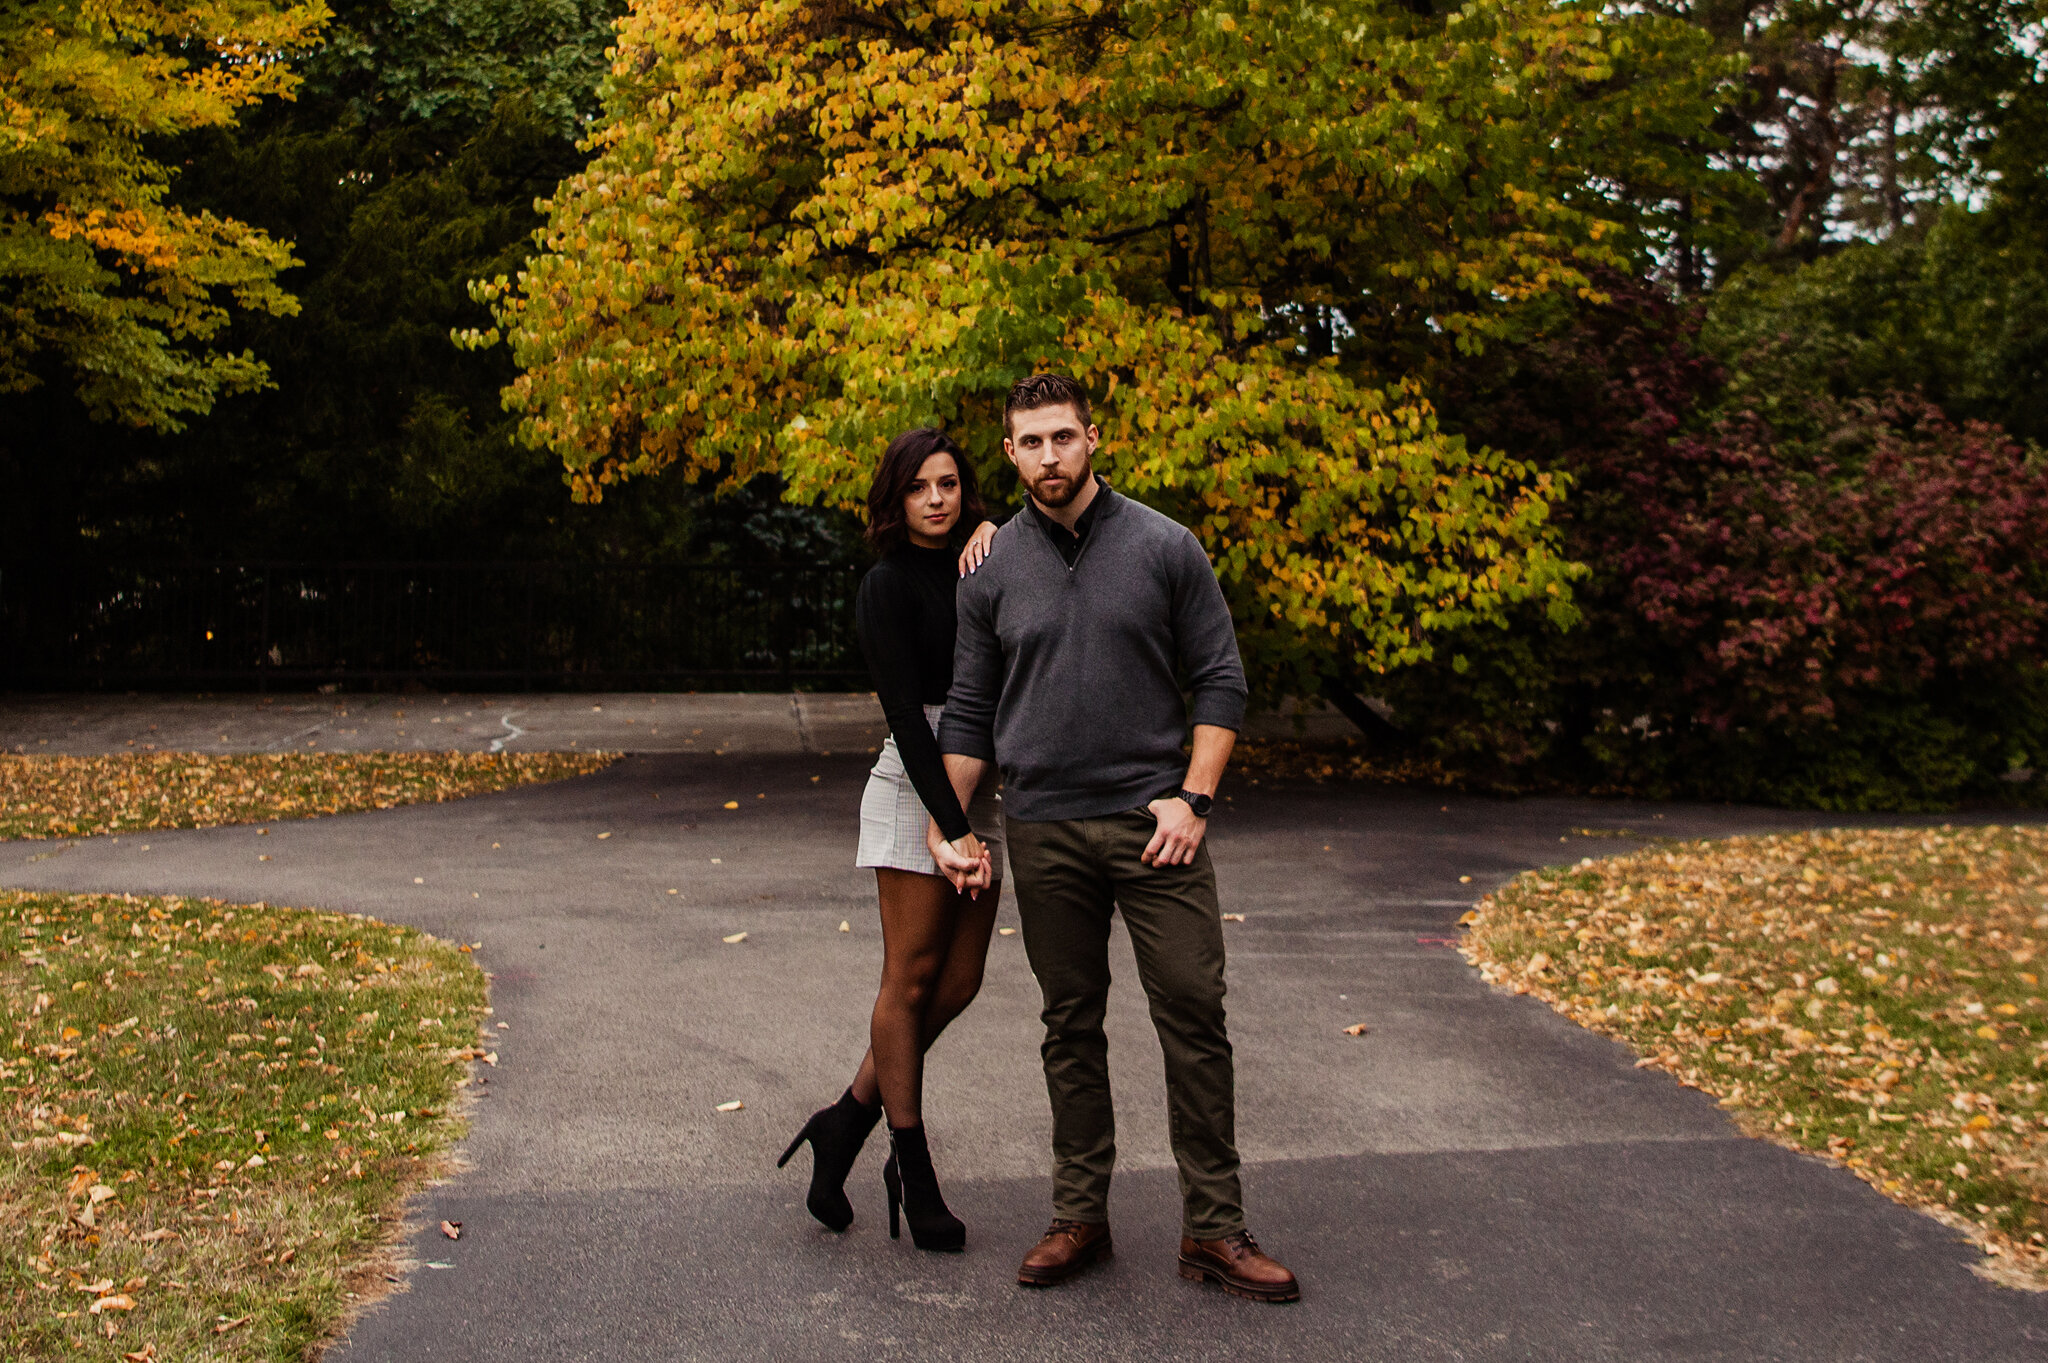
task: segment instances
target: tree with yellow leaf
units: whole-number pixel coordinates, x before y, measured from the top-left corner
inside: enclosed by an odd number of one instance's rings
[[[1430,656],[1430,634],[1535,600],[1568,622],[1572,567],[1556,553],[1547,513],[1565,489],[1550,473],[1440,432],[1425,390],[1431,348],[1480,345],[1538,300],[1590,289],[1588,271],[1640,248],[1657,227],[1644,210],[1684,173],[1667,150],[1705,127],[1719,74],[1682,26],[1553,0],[1477,0],[1452,13],[1372,0],[640,0],[622,26],[594,161],[553,195],[538,257],[517,277],[477,285],[499,327],[457,338],[474,346],[508,339],[523,373],[505,394],[527,441],[558,451],[579,498],[658,470],[738,481],[773,471],[797,498],[857,503],[882,445],[901,427],[940,420],[995,470],[1001,397],[1013,379],[1041,367],[1072,371],[1096,395],[1105,470],[1121,489],[1184,519],[1209,548],[1240,616],[1249,663],[1268,690],[1301,692]]]
[[[166,201],[172,172],[152,151],[178,134],[231,124],[240,110],[267,96],[289,96],[295,81],[285,61],[292,50],[314,40],[327,12],[320,0],[24,0],[0,12],[0,392],[21,392],[46,384],[69,384],[91,417],[175,430],[182,414],[207,412],[218,394],[259,386],[267,371],[251,353],[228,354],[213,345],[237,308],[287,314],[296,305],[275,281],[291,262],[288,246],[241,222],[181,210]]]

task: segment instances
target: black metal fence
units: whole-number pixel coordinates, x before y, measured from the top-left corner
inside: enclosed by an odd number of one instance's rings
[[[845,567],[563,564],[502,562],[328,563],[284,562],[65,566],[0,562],[0,689],[46,689],[179,687],[250,688],[406,682],[555,689],[715,687],[733,689],[866,685],[853,631],[853,600],[860,569]]]

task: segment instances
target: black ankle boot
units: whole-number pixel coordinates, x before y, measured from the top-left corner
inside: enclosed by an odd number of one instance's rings
[[[852,1207],[844,1192],[844,1183],[868,1135],[882,1114],[882,1107],[860,1104],[849,1088],[834,1105],[817,1111],[804,1125],[776,1165],[779,1169],[788,1163],[798,1148],[808,1140],[812,1144],[814,1164],[805,1206],[816,1219],[834,1231],[844,1231],[854,1219]]]
[[[909,1222],[914,1244],[922,1250],[959,1251],[965,1247],[966,1226],[951,1214],[944,1201],[930,1158],[924,1127],[920,1125],[907,1128],[890,1128],[892,1153],[882,1172],[889,1205],[891,1238],[899,1238],[898,1209]]]

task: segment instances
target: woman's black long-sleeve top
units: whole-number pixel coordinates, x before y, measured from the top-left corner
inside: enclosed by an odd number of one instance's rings
[[[956,622],[957,557],[954,551],[906,545],[890,552],[863,577],[855,604],[857,637],[909,781],[947,840],[956,840],[972,830],[946,773],[937,741],[923,714],[922,705],[943,705],[951,684]]]

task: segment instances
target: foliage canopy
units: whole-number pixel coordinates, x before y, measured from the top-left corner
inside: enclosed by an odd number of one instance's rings
[[[175,430],[185,414],[207,412],[218,393],[259,387],[267,370],[252,353],[227,353],[212,344],[230,320],[231,307],[286,315],[295,305],[275,279],[291,261],[287,246],[240,221],[177,207],[166,200],[171,171],[149,151],[150,140],[231,124],[241,110],[269,96],[289,96],[296,83],[285,58],[316,36],[327,11],[319,0],[31,0],[0,13],[0,341],[0,391],[26,391],[62,374],[94,417]]]
[[[1251,628],[1246,642],[1269,682],[1302,689],[1330,669],[1386,669],[1430,655],[1429,632],[1534,598],[1567,619],[1569,571],[1546,524],[1563,484],[1549,472],[1444,435],[1414,375],[1420,354],[1501,334],[1529,299],[1587,289],[1590,266],[1620,259],[1642,227],[1599,177],[1670,178],[1651,148],[1659,133],[1693,131],[1712,113],[1713,65],[1683,27],[1650,18],[1618,23],[1589,6],[1482,0],[1444,18],[1367,0],[1299,4],[1073,0],[646,0],[624,21],[594,161],[550,202],[542,252],[521,275],[480,286],[524,371],[506,393],[527,441],[559,452],[580,497],[673,465],[692,478],[782,473],[796,496],[851,505],[890,434],[936,418],[991,455],[1001,392],[1035,367],[1073,371],[1096,393],[1108,473],[1197,529]]]

